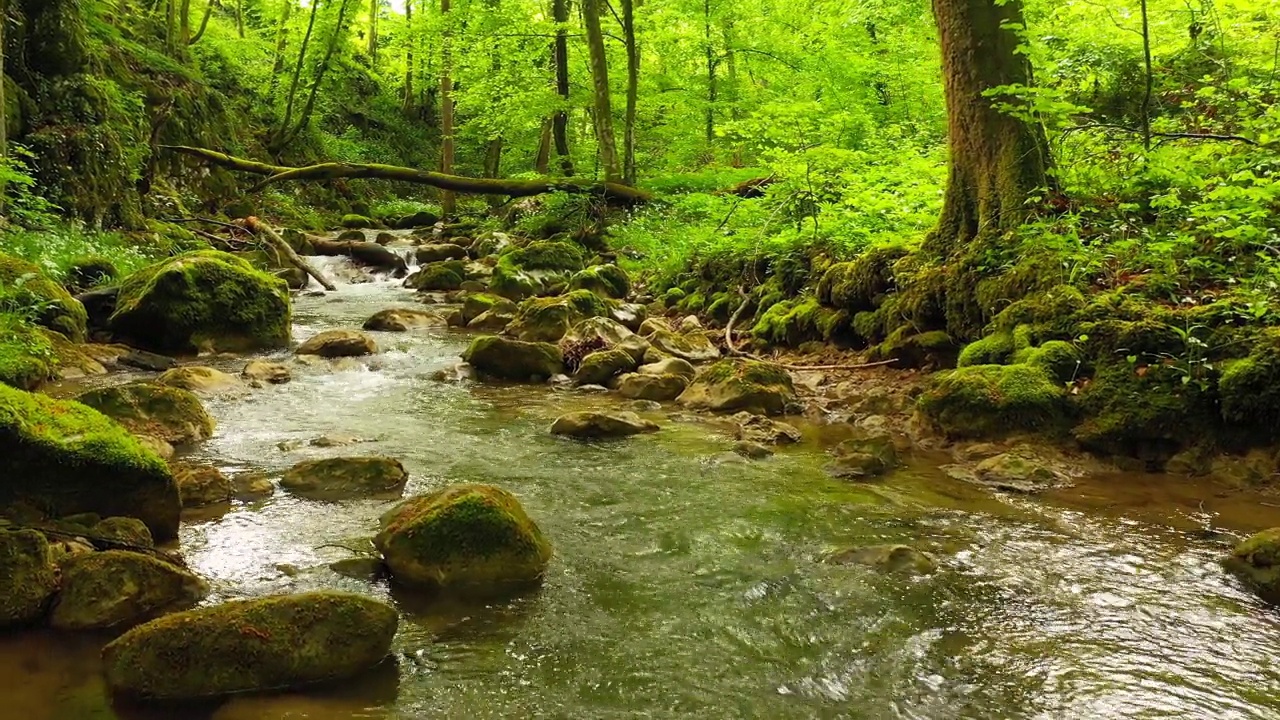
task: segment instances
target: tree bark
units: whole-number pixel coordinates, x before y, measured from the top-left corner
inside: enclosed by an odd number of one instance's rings
[[[171,55],[175,53],[177,45],[177,32],[176,28],[177,6],[178,0],[167,0],[165,7],[166,13],[165,24],[166,22],[166,42],[167,50]]]
[[[453,86],[451,73],[452,69],[451,44],[452,34],[449,25],[449,14],[451,7],[451,0],[441,0],[441,14],[446,27],[442,37],[440,86],[441,106],[441,152],[440,165],[442,174],[448,175],[453,173],[454,159],[454,110],[452,94]],[[452,217],[456,211],[456,197],[452,191],[446,189],[441,195],[442,215],[446,218]]]
[[[554,122],[550,117],[543,121],[541,128],[539,142],[535,160],[535,171],[544,175],[548,173],[550,168],[550,160],[552,141],[552,127]]]
[[[278,131],[270,144],[274,147],[284,138],[292,122],[294,105],[302,71],[310,41],[312,37],[319,8],[323,0],[313,0],[312,6],[307,28],[301,43],[288,94],[285,116]]]
[[[290,143],[304,130],[310,119],[324,78],[331,64],[334,55],[344,34],[346,17],[351,0],[342,0],[335,27],[311,88],[307,101],[293,130],[281,138],[278,149],[282,149]]]
[[[563,105],[568,106],[570,91],[568,65],[567,25],[569,18],[569,0],[553,0],[553,16],[557,26],[555,40],[553,46],[553,61],[555,68],[556,88]],[[568,141],[568,114],[567,107],[562,107],[553,115],[553,131],[556,153],[559,158],[562,172],[567,178],[575,174]]]
[[[711,11],[710,0],[704,0],[704,47],[708,86],[707,107],[705,113],[705,140],[709,149],[714,144],[715,130],[715,108],[718,97],[717,60],[712,40],[711,25]]]
[[[370,57],[371,68],[376,69],[378,62],[378,51],[379,47],[378,26],[381,0],[370,0],[370,12],[368,46],[368,53]]]
[[[179,10],[179,37],[178,46],[184,48],[190,44],[191,40],[190,7],[191,0],[181,0]]]
[[[244,20],[244,0],[236,0],[236,19],[238,36],[243,39],[245,37]]]
[[[406,0],[405,6],[407,35],[408,35],[406,51],[406,66],[403,103],[403,110],[407,115],[414,109],[414,72],[416,36],[413,31],[413,5],[416,0]]]
[[[0,0],[0,164],[7,164],[8,158],[7,144],[8,140],[7,125],[8,118],[7,109],[7,99],[4,80],[6,68],[6,61],[5,44],[8,7],[7,0]],[[0,217],[6,212],[7,202],[7,186],[0,178]]]
[[[276,252],[315,280],[328,291],[336,291],[336,286],[307,262],[303,260],[283,238],[271,228],[254,216],[246,219],[245,227],[250,231],[265,237],[267,243],[271,245]]]
[[[622,20],[627,58],[627,81],[624,132],[623,181],[629,185],[636,185],[637,174],[635,150],[636,140],[635,131],[638,97],[639,62],[640,58],[635,29],[634,10],[634,0],[621,0],[622,8]]]
[[[600,160],[607,182],[620,182],[622,178],[613,126],[607,59],[600,19],[600,0],[584,0],[583,11],[594,91],[594,122]]]

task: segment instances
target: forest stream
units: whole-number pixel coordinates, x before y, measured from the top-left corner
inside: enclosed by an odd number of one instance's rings
[[[406,496],[464,480],[495,484],[514,492],[553,544],[556,554],[540,588],[503,601],[467,602],[406,593],[386,582],[344,577],[328,567],[373,533],[389,501],[316,502],[278,492],[270,499],[232,506],[225,514],[186,515],[178,544],[190,568],[212,584],[210,602],[316,589],[343,589],[390,600],[402,616],[390,661],[352,681],[306,691],[236,697],[206,706],[134,708],[110,703],[97,666],[103,638],[38,631],[0,636],[0,716],[32,720],[128,718],[249,718],[702,717],[982,718],[1145,717],[1275,718],[1280,714],[1280,617],[1220,569],[1219,559],[1237,535],[1266,527],[1276,510],[1244,494],[1224,495],[1162,476],[1094,477],[1039,497],[998,494],[946,478],[933,460],[919,459],[878,482],[856,483],[833,479],[822,470],[828,457],[815,439],[756,463],[731,454],[732,439],[705,417],[667,408],[641,413],[663,426],[660,432],[619,441],[582,443],[548,435],[549,422],[569,410],[616,407],[622,400],[561,387],[437,382],[430,374],[454,364],[471,335],[444,328],[375,336],[383,352],[357,365],[295,364],[294,381],[208,402],[218,431],[186,457],[234,472],[262,470],[274,477],[303,458],[379,454],[400,459],[411,474]],[[421,307],[417,293],[382,279],[295,300],[294,335],[298,342],[326,329],[354,327],[387,306]],[[918,576],[823,561],[834,548],[902,543],[929,553],[938,567]],[[344,448],[314,448],[306,442],[324,434],[355,435],[368,441]],[[211,363],[235,371],[243,357]],[[345,260],[324,258],[330,272]]]

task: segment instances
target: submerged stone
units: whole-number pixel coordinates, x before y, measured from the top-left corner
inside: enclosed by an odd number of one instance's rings
[[[381,457],[351,457],[304,461],[286,471],[281,480],[281,487],[293,494],[310,499],[329,501],[366,497],[400,497],[408,478],[408,474],[401,463],[396,459]]]
[[[62,588],[50,618],[52,627],[64,630],[82,630],[119,628],[139,623],[167,611],[188,607],[206,596],[209,588],[205,582],[184,568],[148,555],[127,551],[109,550],[80,556],[63,567]]]
[[[1230,555],[1223,560],[1225,568],[1245,581],[1264,599],[1273,603],[1280,603],[1280,527],[1262,531],[1248,538],[1236,546]]]
[[[659,426],[631,412],[597,412],[586,411],[566,414],[557,419],[549,429],[552,434],[584,439],[620,438],[638,434],[655,432],[659,430]]]
[[[833,564],[858,564],[893,573],[926,574],[936,571],[936,564],[928,554],[904,545],[875,545],[844,549],[828,555],[826,561]]]

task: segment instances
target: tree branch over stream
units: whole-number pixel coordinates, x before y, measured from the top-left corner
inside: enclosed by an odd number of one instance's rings
[[[598,182],[582,179],[563,178],[528,180],[517,180],[497,178],[474,178],[404,167],[378,164],[324,163],[303,167],[278,166],[237,157],[205,148],[183,146],[161,145],[161,148],[192,156],[214,165],[266,177],[249,191],[257,192],[269,185],[289,181],[319,181],[341,179],[380,179],[422,184],[442,190],[462,193],[488,195],[504,195],[512,198],[525,197],[554,192],[595,195],[620,204],[640,204],[652,199],[652,193],[616,182]]]

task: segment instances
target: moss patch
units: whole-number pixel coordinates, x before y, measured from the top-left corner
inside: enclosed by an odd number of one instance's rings
[[[5,254],[0,254],[0,311],[17,311],[31,314],[39,324],[62,333],[75,342],[84,342],[86,336],[87,314],[83,305],[69,294],[65,288],[47,277],[33,264]]]
[[[1064,389],[1052,380],[1042,368],[1025,365],[979,365],[938,373],[932,377],[918,404],[920,411],[945,434],[954,438],[997,437],[1011,433],[1028,431],[1049,432],[1063,429],[1070,413]]]
[[[207,594],[208,587],[201,579],[185,569],[151,556],[132,552],[113,550],[83,555],[64,567],[62,588],[50,618],[52,627],[65,630],[80,630],[118,628],[139,623],[167,610],[179,609],[197,602]]]
[[[550,343],[525,342],[497,336],[486,336],[475,339],[462,356],[464,360],[474,366],[477,372],[496,379],[517,381],[545,380],[565,370],[560,348]]]
[[[17,315],[0,312],[0,383],[31,391],[56,376],[56,362],[55,349],[49,339],[36,328],[30,325]]]
[[[193,443],[210,437],[214,429],[214,420],[205,410],[198,397],[189,391],[175,387],[140,383],[92,389],[76,399],[120,423],[134,433],[160,438],[174,445]]]
[[[631,293],[631,281],[625,270],[615,265],[597,265],[585,269],[572,276],[569,281],[569,288],[574,290],[581,289],[589,290],[606,299],[624,299]]]
[[[0,586],[0,628],[32,623],[43,616],[50,600],[58,588],[59,579],[57,570],[51,560],[49,545],[44,535],[33,530],[24,530],[15,532],[0,531],[0,576],[5,580]]]
[[[679,403],[687,407],[723,412],[747,411],[767,415],[783,414],[796,403],[795,391],[789,374],[781,367],[771,363],[734,359],[717,362],[699,372],[687,389],[678,399]]]

